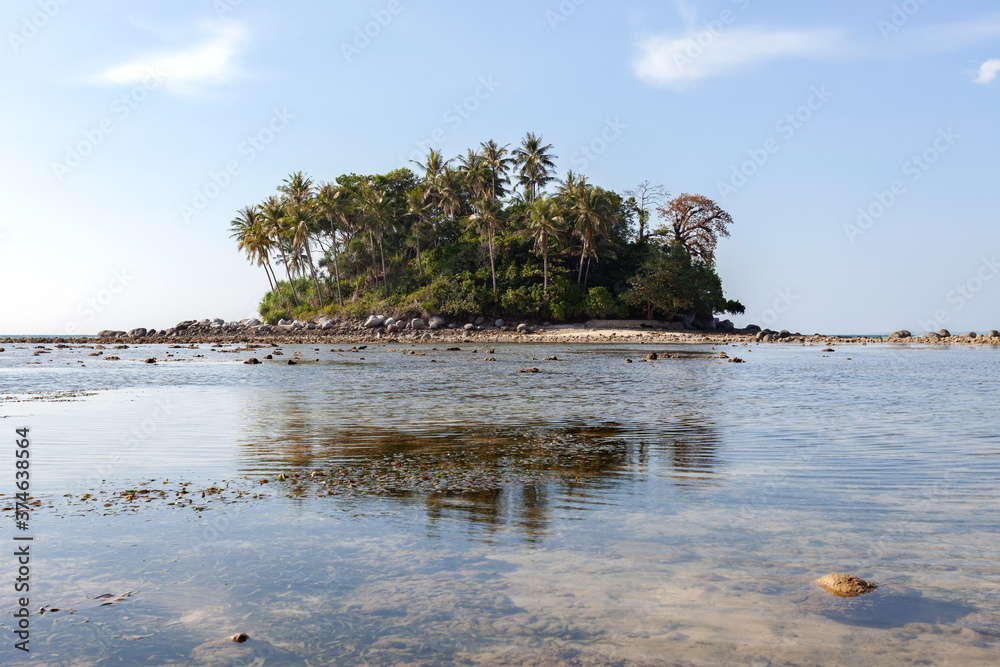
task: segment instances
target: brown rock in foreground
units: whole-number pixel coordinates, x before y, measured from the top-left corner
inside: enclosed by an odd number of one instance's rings
[[[854,597],[868,592],[877,588],[877,584],[863,580],[854,576],[838,573],[831,573],[814,581],[825,590],[834,595],[841,597]]]

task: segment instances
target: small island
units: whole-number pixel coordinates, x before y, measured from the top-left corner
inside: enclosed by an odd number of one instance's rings
[[[423,163],[377,175],[342,174],[332,182],[316,182],[301,172],[291,173],[272,196],[241,209],[231,223],[232,236],[249,260],[266,271],[271,287],[258,308],[264,322],[365,317],[388,313],[401,321],[434,316],[463,319],[472,316],[575,323],[589,319],[657,319],[703,329],[734,329],[730,322],[717,323],[716,313],[743,314],[743,304],[726,299],[714,264],[718,238],[728,236],[732,217],[707,196],[684,194],[672,199],[663,186],[647,181],[621,194],[590,183],[586,176],[571,172],[557,182],[553,149],[538,135],[529,132],[515,150],[490,140],[449,161],[432,149]],[[651,227],[654,212],[661,224]]]

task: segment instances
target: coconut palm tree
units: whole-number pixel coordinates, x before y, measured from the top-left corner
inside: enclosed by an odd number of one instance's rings
[[[267,236],[263,218],[257,206],[246,206],[238,211],[237,215],[231,222],[230,228],[231,232],[230,238],[237,239],[239,248],[247,254],[248,260],[264,268],[272,291],[275,287],[276,279],[272,279],[272,273],[269,261],[269,252],[273,244]]]
[[[315,285],[321,308],[324,307],[323,297],[318,278],[312,258],[309,240],[314,222],[313,189],[312,181],[300,171],[289,175],[278,189],[283,193],[286,206],[286,213],[288,217],[293,249],[297,253],[304,247],[309,268]]]
[[[412,159],[411,161],[422,169],[424,173],[423,180],[427,187],[425,191],[425,196],[432,202],[437,202],[440,194],[440,182],[441,176],[450,162],[445,160],[440,152],[431,148],[423,164]]]
[[[539,192],[553,179],[550,173],[555,167],[554,160],[555,156],[551,155],[552,146],[548,144],[543,144],[542,136],[529,132],[523,140],[520,147],[514,151],[515,162],[518,167],[518,181],[525,193],[525,199],[529,204],[534,202]]]
[[[514,160],[509,154],[508,145],[500,146],[492,139],[481,144],[481,153],[484,165],[489,170],[490,184],[490,198],[494,204],[506,197],[506,187],[510,182],[508,174]]]
[[[535,201],[530,207],[521,232],[522,236],[534,240],[534,250],[536,254],[540,253],[543,259],[543,291],[547,292],[548,277],[547,273],[549,244],[550,240],[557,240],[561,234],[564,219],[556,201],[548,197],[544,197]]]
[[[318,190],[317,201],[319,212],[326,220],[329,226],[332,242],[332,249],[334,257],[334,266],[339,305],[343,307],[338,248],[338,225],[348,227],[349,194],[346,190],[331,183],[321,183]]]
[[[470,148],[464,156],[459,157],[460,171],[466,188],[471,199],[476,199],[488,193],[489,189],[489,174],[482,156],[477,152]]]
[[[462,193],[463,180],[461,172],[446,165],[438,179],[437,194],[439,205],[443,212],[449,220],[454,221],[457,213],[462,207],[463,200]]]
[[[263,218],[263,224],[267,235],[279,249],[296,306],[299,302],[286,251],[285,208],[283,201],[273,194],[260,205],[260,212]]]
[[[494,298],[496,300],[497,290],[495,263],[495,236],[497,229],[497,222],[496,209],[487,196],[484,195],[473,201],[472,205],[475,212],[468,217],[468,225],[476,230],[479,235],[487,241],[490,260]]]
[[[423,276],[421,257],[421,248],[420,244],[421,230],[421,223],[425,223],[427,220],[429,204],[426,201],[426,184],[422,184],[410,190],[407,194],[407,207],[409,214],[414,217],[413,230],[414,237],[416,241],[416,250],[419,274]]]
[[[388,221],[388,204],[387,193],[369,179],[362,183],[359,191],[360,205],[365,214],[365,223],[369,236],[373,258],[375,254],[375,245],[377,241],[381,261],[383,284],[388,293],[387,277],[383,241],[384,234]]]
[[[578,273],[578,284],[585,288],[587,281],[584,277],[584,262],[587,267],[587,277],[589,277],[589,267],[591,258],[596,259],[597,255],[596,248],[599,235],[606,230],[610,213],[610,201],[605,190],[599,187],[585,184],[577,187],[571,200],[570,211],[574,226],[574,232],[581,240],[583,245]]]

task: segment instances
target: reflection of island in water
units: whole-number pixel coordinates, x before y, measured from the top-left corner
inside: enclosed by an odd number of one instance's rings
[[[630,428],[617,423],[586,425],[557,424],[504,427],[447,425],[437,432],[418,429],[409,432],[335,429],[310,423],[306,415],[292,408],[281,419],[272,413],[266,419],[251,419],[247,429],[253,439],[245,443],[245,472],[269,475],[283,473],[292,496],[323,497],[385,497],[409,503],[422,502],[432,523],[448,518],[460,518],[489,533],[508,526],[518,527],[530,541],[546,534],[553,506],[583,508],[611,489],[644,480],[654,483],[665,478],[680,486],[701,486],[714,483],[720,436],[713,426],[689,417],[659,428]],[[260,440],[260,433],[281,433],[280,439]]]

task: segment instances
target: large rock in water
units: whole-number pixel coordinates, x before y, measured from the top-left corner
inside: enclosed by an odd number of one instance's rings
[[[907,330],[899,330],[889,335],[888,340],[898,340],[907,339],[911,338],[911,332]]]
[[[831,594],[841,597],[853,597],[867,593],[877,588],[877,584],[872,583],[853,576],[840,573],[834,573],[823,576],[814,582]]]
[[[98,333],[98,338],[113,338],[124,337],[127,333],[123,331],[109,330],[103,330]]]
[[[128,336],[132,338],[139,338],[143,337],[147,335],[147,330],[140,327],[129,331]]]
[[[370,329],[379,328],[383,325],[385,318],[381,316],[377,315],[370,315],[366,321],[363,326]]]

